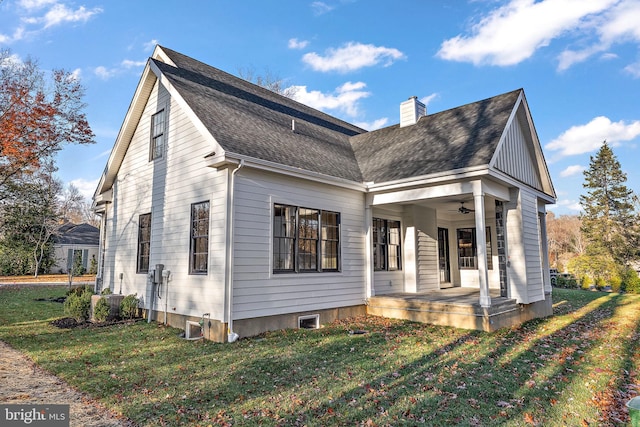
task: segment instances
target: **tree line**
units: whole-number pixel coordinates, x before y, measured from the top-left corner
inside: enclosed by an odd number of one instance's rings
[[[68,144],[94,144],[94,135],[83,112],[86,106],[83,102],[84,88],[73,74],[63,70],[43,71],[35,60],[28,58],[23,61],[6,49],[0,51],[0,275],[36,274],[46,271],[53,262],[52,238],[56,233],[59,225],[65,221],[91,222],[95,221],[88,202],[73,185],[65,188],[56,175],[55,154]]]
[[[585,193],[579,197],[582,211],[579,215],[564,215],[557,217],[551,212],[547,218],[547,232],[550,264],[560,272],[568,272],[576,278],[576,285],[586,288],[602,288],[609,286],[615,291],[640,292],[640,282],[637,272],[640,268],[640,217],[638,196],[626,186],[627,177],[611,148],[605,141],[596,154],[590,158],[589,168],[584,171],[584,184]]]

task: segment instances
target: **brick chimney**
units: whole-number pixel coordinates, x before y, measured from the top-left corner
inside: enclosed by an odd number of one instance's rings
[[[406,101],[405,101],[400,104],[400,127],[408,126],[417,123],[418,119],[423,116],[426,116],[426,105],[422,103],[418,100],[416,96],[412,96]]]

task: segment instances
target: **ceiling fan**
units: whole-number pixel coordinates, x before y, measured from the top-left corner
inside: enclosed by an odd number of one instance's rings
[[[464,205],[465,202],[461,202],[460,201],[461,205],[458,209],[458,212],[464,214],[468,214],[472,212],[475,212],[475,210],[467,208]]]

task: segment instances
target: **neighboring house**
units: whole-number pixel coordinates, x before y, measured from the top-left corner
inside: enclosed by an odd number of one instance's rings
[[[74,259],[78,259],[86,271],[90,270],[92,258],[97,263],[100,236],[99,229],[87,223],[77,224],[66,222],[59,227],[53,238],[54,246],[54,254],[55,264],[50,269],[50,273],[62,273],[66,274],[73,265]]]
[[[545,206],[555,202],[555,194],[523,90],[520,89],[439,113],[426,114],[426,107],[413,97],[400,105],[400,124],[369,132],[158,45],[145,68],[95,194],[93,207],[103,218],[97,285],[125,294],[137,293],[148,316],[187,330],[205,316],[205,337],[221,342],[285,327],[309,326],[356,314],[371,313],[488,330],[551,314],[551,291],[545,229]],[[432,317],[428,299],[445,296],[440,317]],[[402,310],[391,308],[391,296],[406,305]]]

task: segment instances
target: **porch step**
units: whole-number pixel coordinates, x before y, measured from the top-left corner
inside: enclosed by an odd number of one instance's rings
[[[491,331],[504,326],[510,326],[513,320],[520,317],[520,307],[515,300],[501,297],[493,297],[490,308],[480,307],[477,297],[473,298],[436,297],[418,294],[395,294],[393,295],[381,295],[372,297],[368,300],[367,309],[368,314],[445,326],[452,326],[461,328]]]

